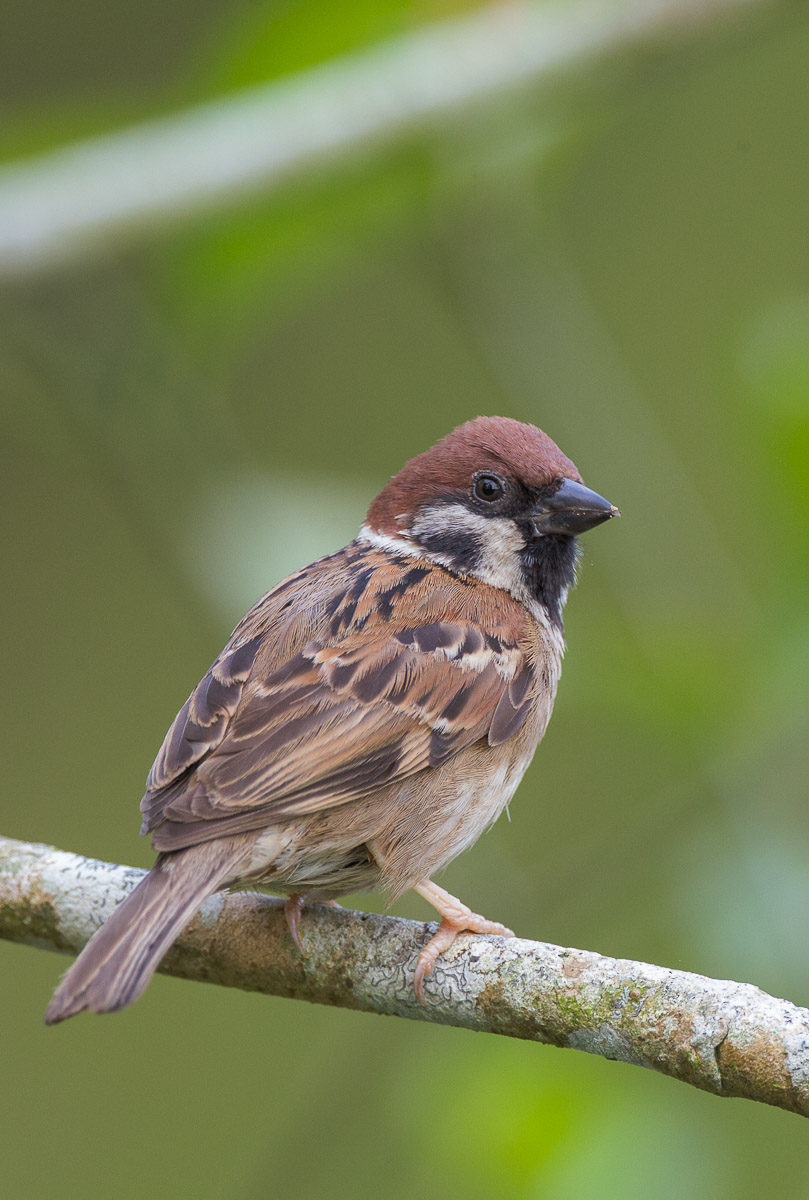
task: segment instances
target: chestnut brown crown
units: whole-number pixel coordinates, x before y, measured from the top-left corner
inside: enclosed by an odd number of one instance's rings
[[[409,528],[416,513],[434,499],[455,491],[469,489],[476,475],[490,470],[533,489],[544,488],[561,478],[582,482],[574,464],[543,431],[534,426],[508,418],[480,416],[457,427],[429,449],[410,460],[373,501],[367,515],[367,526],[380,533],[396,535]]]

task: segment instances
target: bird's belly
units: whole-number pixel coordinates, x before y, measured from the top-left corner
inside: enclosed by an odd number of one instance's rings
[[[273,826],[258,838],[243,886],[262,886],[286,892],[307,891],[334,898],[353,892],[383,889],[394,899],[468,849],[499,816],[513,795],[534,753],[538,725],[495,755],[485,743],[468,749],[461,766],[456,758],[429,772],[422,772],[366,798],[335,807],[320,814]]]
[[[442,862],[438,865],[443,866],[472,846],[477,840],[499,817],[512,798],[531,760],[532,754],[513,762],[503,762],[495,769],[487,780],[461,781],[453,802],[447,803],[447,808],[443,836],[440,840],[442,847]]]
[[[436,771],[430,781],[416,776],[406,787],[400,788],[390,815],[369,844],[380,865],[383,885],[390,896],[395,898],[439,870],[472,845],[499,816],[513,795],[535,749],[532,745],[519,748],[521,752],[499,755],[494,763],[489,747],[482,747],[478,756],[467,751],[462,769],[452,761]]]

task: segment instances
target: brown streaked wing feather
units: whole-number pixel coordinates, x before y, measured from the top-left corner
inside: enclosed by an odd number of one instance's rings
[[[506,741],[516,733],[525,721],[534,698],[534,688],[535,674],[532,664],[526,661],[522,665],[504,691],[496,707],[488,733],[488,741],[491,746],[497,746]]]
[[[221,735],[185,776],[167,776],[169,786],[144,798],[145,827],[157,830],[152,842],[159,849],[174,849],[233,833],[263,828],[273,821],[316,812],[368,796],[385,785],[446,761],[466,746],[487,736],[496,744],[515,734],[528,714],[536,687],[533,667],[514,641],[488,636],[461,611],[457,621],[425,621],[425,592],[400,595],[388,622],[370,621],[336,630],[334,622],[282,663],[272,662],[262,678],[262,653],[258,654],[252,673]],[[402,573],[397,563],[392,578]]]
[[[147,778],[147,792],[155,792],[168,786],[221,743],[230,719],[237,710],[242,693],[260,645],[260,638],[254,638],[234,648],[229,648],[217,659],[187,700],[170,727]]]
[[[329,575],[336,603],[342,596],[346,585],[356,574],[351,565],[360,557],[354,547],[346,548],[317,561],[288,577],[260,599],[235,628],[225,648],[195,689],[171,725],[147,779],[147,789],[140,806],[143,814],[142,834],[151,831],[163,818],[163,810],[170,799],[186,789],[195,769],[211,751],[222,743],[230,720],[239,707],[246,682],[259,656],[263,663],[289,660],[314,631],[320,614],[313,592],[322,592],[322,576]],[[301,620],[301,611],[308,616],[308,620]]]

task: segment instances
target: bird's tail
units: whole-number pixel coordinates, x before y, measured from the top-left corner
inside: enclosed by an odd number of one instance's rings
[[[58,985],[45,1016],[45,1024],[52,1025],[83,1011],[102,1012],[117,1011],[132,1003],[144,990],[163,956],[205,898],[238,872],[238,865],[244,854],[244,839],[231,838],[161,855],[152,869],[94,935]]]

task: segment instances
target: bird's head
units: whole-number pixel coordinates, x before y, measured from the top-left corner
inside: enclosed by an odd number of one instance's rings
[[[474,576],[507,591],[529,606],[540,604],[551,621],[561,625],[561,610],[576,573],[577,535],[619,514],[618,509],[584,485],[577,469],[546,434],[534,426],[503,417],[479,417],[458,427],[427,451],[410,460],[373,501],[362,533],[370,540],[429,558],[457,573]]]

